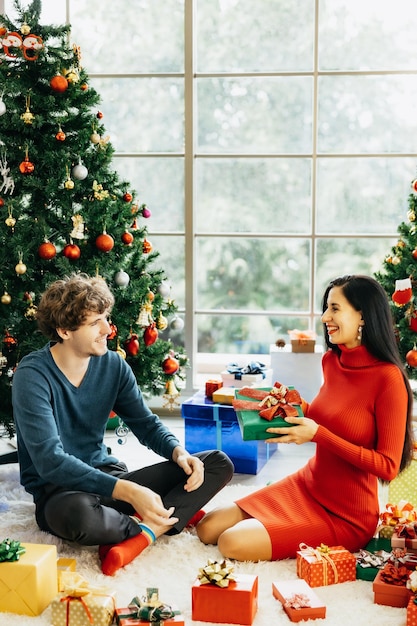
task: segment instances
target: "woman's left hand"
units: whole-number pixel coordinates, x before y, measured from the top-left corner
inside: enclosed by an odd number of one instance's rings
[[[266,443],[289,443],[302,444],[313,440],[318,428],[318,424],[312,419],[305,417],[286,417],[285,421],[295,426],[287,427],[275,427],[267,428],[266,431],[271,434],[271,438],[265,440]]]

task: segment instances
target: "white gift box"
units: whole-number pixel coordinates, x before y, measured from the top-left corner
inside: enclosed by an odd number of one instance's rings
[[[235,377],[241,375],[229,373],[227,370],[221,372],[221,376],[224,387],[230,387],[241,388],[245,386],[258,387],[267,387],[272,386],[272,369],[265,369],[263,373],[255,374],[242,374],[240,379]]]

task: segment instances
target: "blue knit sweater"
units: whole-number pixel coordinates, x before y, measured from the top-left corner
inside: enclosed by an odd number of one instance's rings
[[[146,405],[131,369],[121,356],[110,350],[103,356],[91,357],[86,375],[78,388],[72,385],[56,365],[50,352],[51,343],[24,357],[17,368],[13,377],[12,398],[20,467],[21,483],[36,501],[43,493],[43,485],[50,483],[72,490],[80,490],[104,496],[111,496],[117,479],[96,469],[101,466],[117,462],[117,458],[109,455],[103,439],[110,412],[114,410],[130,429],[140,442],[164,458],[171,459],[173,450],[179,444],[178,440]]]

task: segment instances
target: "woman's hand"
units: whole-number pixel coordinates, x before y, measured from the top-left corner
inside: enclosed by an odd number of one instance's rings
[[[285,421],[295,426],[287,427],[275,427],[267,428],[266,431],[271,434],[271,438],[265,440],[266,443],[289,443],[302,444],[313,440],[318,428],[318,424],[312,419],[305,417],[286,417]],[[275,437],[272,435],[278,435]]]

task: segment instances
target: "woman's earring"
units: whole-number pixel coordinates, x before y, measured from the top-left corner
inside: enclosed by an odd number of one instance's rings
[[[358,340],[360,344],[362,340],[362,326],[359,326],[358,329],[357,340]]]

